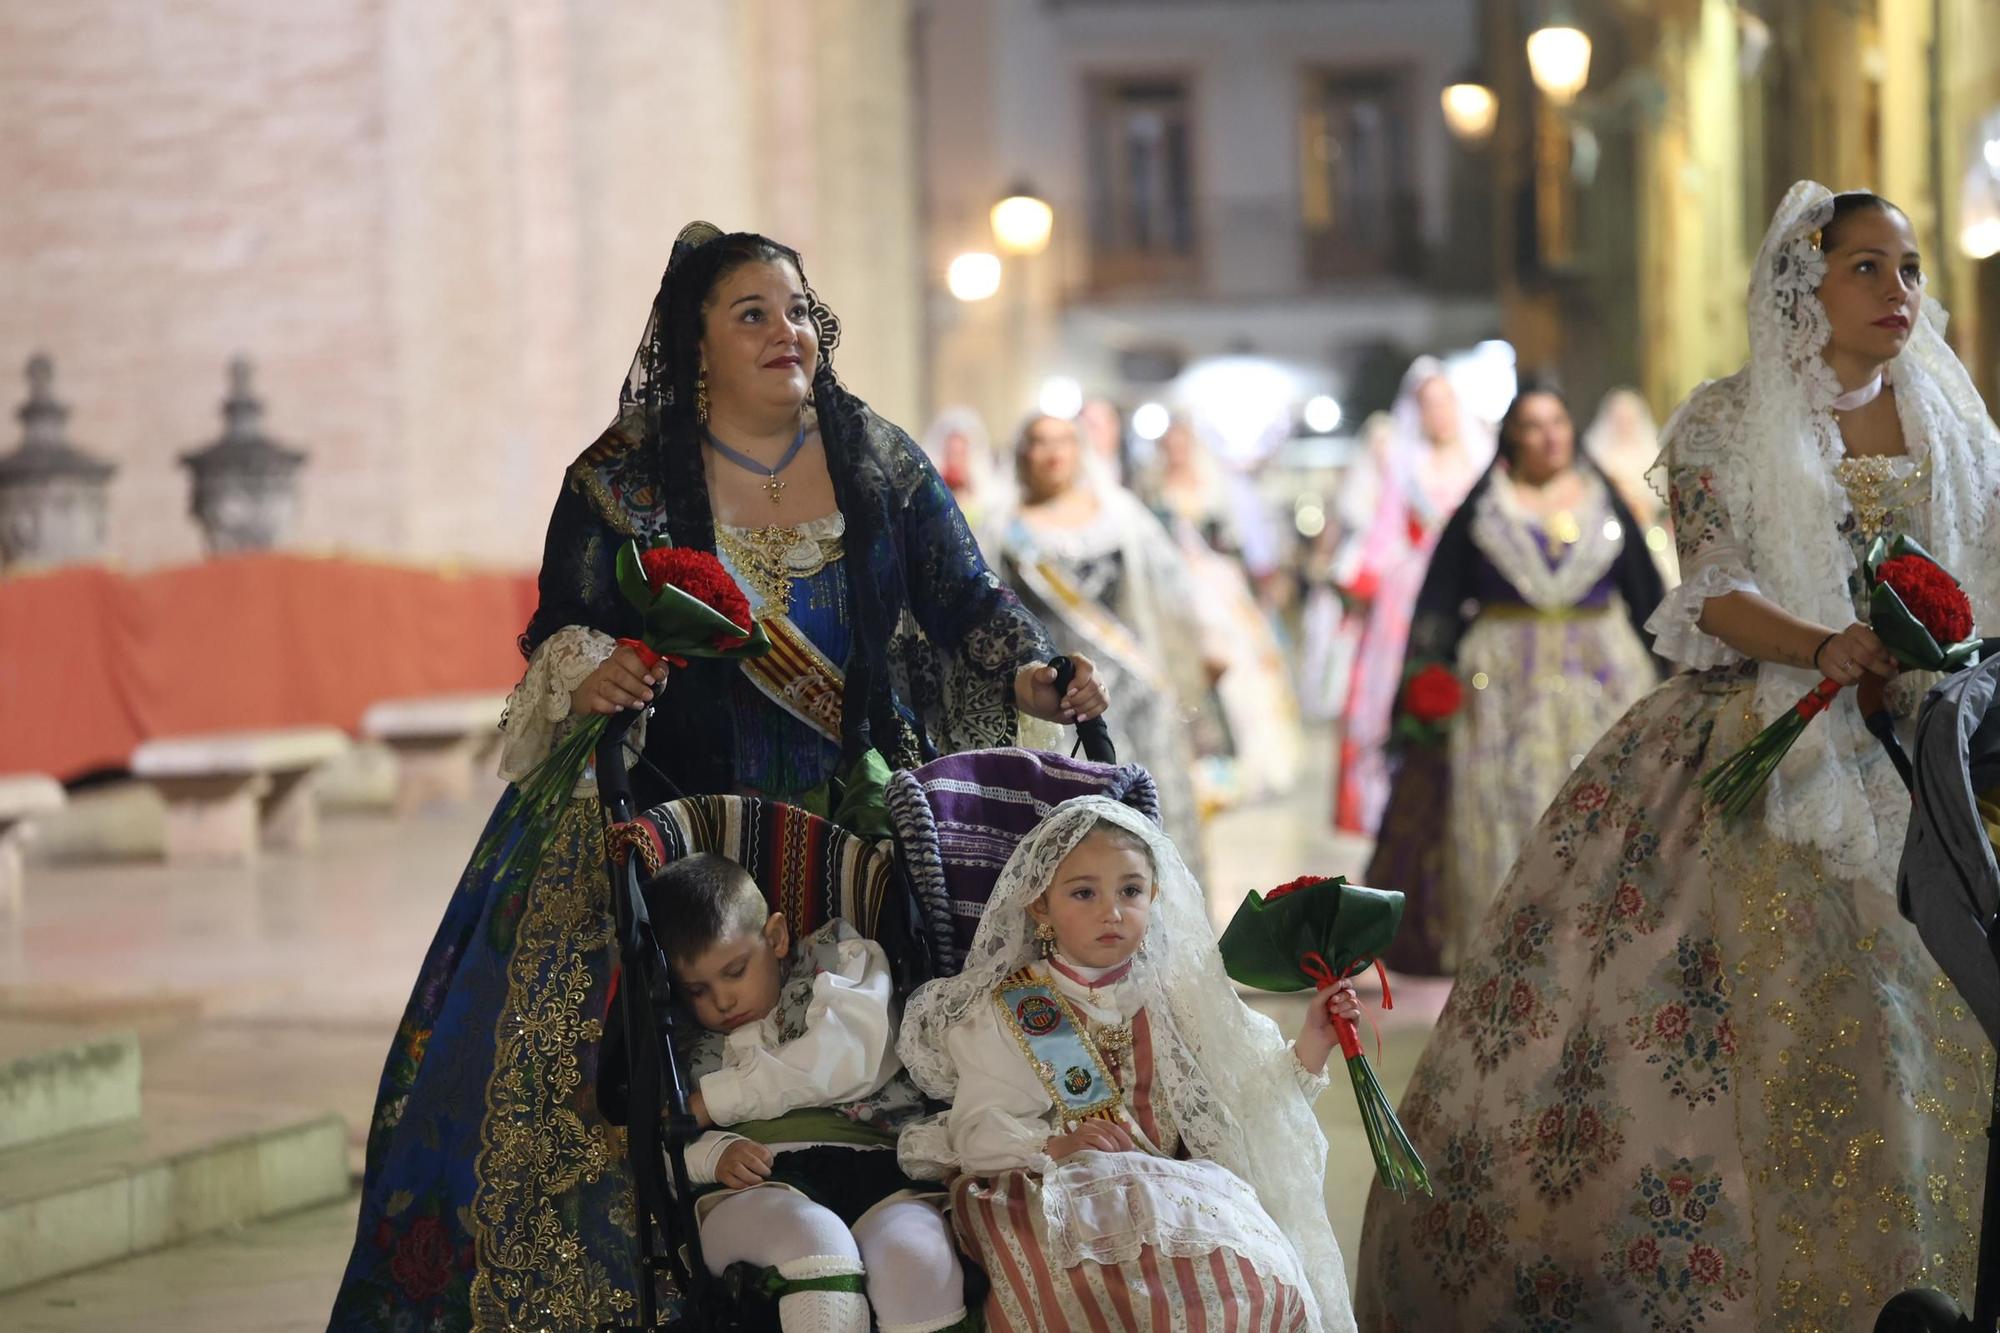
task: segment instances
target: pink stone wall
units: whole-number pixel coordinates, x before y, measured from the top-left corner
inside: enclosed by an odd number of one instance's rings
[[[769,231],[805,250],[812,277],[848,322],[842,372],[885,411],[905,421],[918,399],[918,265],[905,0],[317,0],[309,5],[250,0],[71,0],[0,6],[0,402],[19,402],[18,369],[35,348],[52,353],[77,442],[122,464],[112,494],[115,557],[141,567],[199,555],[178,453],[216,435],[225,361],[239,350],[255,358],[273,433],[312,451],[297,546],[414,558],[533,565],[562,467],[607,419],[675,231],[692,216]]]

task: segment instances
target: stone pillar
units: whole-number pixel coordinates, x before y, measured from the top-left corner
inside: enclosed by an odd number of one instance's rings
[[[305,452],[278,445],[262,433],[263,406],[251,391],[252,366],[241,356],[229,365],[230,391],[223,405],[224,435],[205,448],[182,455],[182,464],[191,470],[191,511],[202,530],[211,555],[270,550],[280,546],[294,523],[298,506],[298,471],[308,457]]]
[[[28,399],[16,413],[24,428],[20,448],[0,459],[0,557],[7,566],[49,566],[93,560],[103,556],[107,527],[107,488],[117,466],[72,447],[63,434],[69,410],[52,395],[53,366],[49,356],[37,353],[27,362]]]

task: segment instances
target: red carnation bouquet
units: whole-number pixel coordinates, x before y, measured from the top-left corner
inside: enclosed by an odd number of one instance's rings
[[[1862,570],[1869,592],[1869,625],[1903,667],[1945,673],[1961,670],[1977,656],[1972,607],[1957,580],[1911,538],[1877,538],[1869,551]],[[1830,679],[1824,680],[1728,760],[1699,779],[1709,801],[1727,815],[1740,814],[1765,784],[1811,720],[1830,706],[1843,687]]]
[[[1227,974],[1239,984],[1271,992],[1323,991],[1369,968],[1395,937],[1404,907],[1404,894],[1347,883],[1344,878],[1307,875],[1260,894],[1253,890],[1239,907],[1218,943]],[[1357,1098],[1357,1104],[1379,1180],[1402,1200],[1417,1191],[1432,1193],[1428,1172],[1367,1059],[1352,1021],[1336,1017],[1333,1025]],[[1382,1008],[1393,1008],[1384,972]]]
[[[643,637],[618,639],[619,646],[633,648],[647,670],[663,661],[681,668],[691,658],[743,658],[763,656],[772,649],[767,633],[751,616],[746,596],[716,556],[708,551],[664,545],[642,550],[635,539],[618,550],[615,581],[626,601],[640,614]],[[490,832],[478,851],[480,860],[504,848],[496,874],[502,878],[519,868],[530,877],[541,861],[562,809],[588,769],[609,719],[604,714],[582,718],[555,750],[519,782],[516,817]],[[508,837],[518,826],[520,838],[506,847]]]
[[[1444,741],[1448,723],[1462,709],[1464,697],[1463,684],[1455,674],[1443,664],[1431,663],[1411,672],[1404,684],[1395,729],[1397,735],[1403,740],[1422,745],[1438,745]]]

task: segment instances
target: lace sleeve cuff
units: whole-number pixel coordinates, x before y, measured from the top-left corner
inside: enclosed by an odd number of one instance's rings
[[[1317,1075],[1309,1071],[1297,1057],[1295,1046],[1288,1046],[1284,1052],[1282,1058],[1299,1090],[1310,1105],[1331,1086],[1331,1074],[1324,1070]],[[1328,1069],[1337,1056],[1336,1052],[1329,1055]]]
[[[503,721],[499,776],[516,783],[546,758],[578,722],[571,712],[571,694],[617,647],[613,636],[576,624],[557,631],[535,649],[523,678],[509,697]],[[632,746],[643,747],[645,722],[643,718],[631,729]],[[595,794],[594,780],[588,776],[579,784],[576,795]]]
[[[1647,622],[1646,629],[1655,636],[1655,651],[1661,656],[1694,670],[1733,665],[1744,660],[1743,654],[1697,627],[1708,599],[1739,591],[1755,593],[1761,591],[1745,565],[1731,560],[1703,565],[1686,573],[1685,580],[1666,595]]]

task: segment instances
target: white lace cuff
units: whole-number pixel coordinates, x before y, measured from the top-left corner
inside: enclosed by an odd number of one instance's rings
[[[1331,1085],[1331,1074],[1327,1072],[1338,1052],[1329,1053],[1327,1069],[1318,1074],[1313,1074],[1298,1058],[1295,1044],[1285,1049],[1282,1059],[1289,1068],[1292,1077],[1308,1104],[1314,1103]]]
[[[1655,637],[1655,653],[1696,671],[1743,662],[1745,656],[1715,636],[1702,632],[1697,626],[1708,600],[1737,591],[1757,593],[1761,590],[1745,565],[1734,561],[1723,561],[1684,571],[1684,581],[1665,596],[1645,625]]]
[[[579,722],[572,712],[571,696],[577,687],[616,650],[614,637],[584,626],[568,626],[556,632],[535,649],[523,678],[509,697],[503,719],[499,775],[508,782],[518,782],[544,760]],[[630,745],[643,749],[646,722],[642,716],[630,731]],[[594,775],[586,775],[573,795],[595,795]]]

